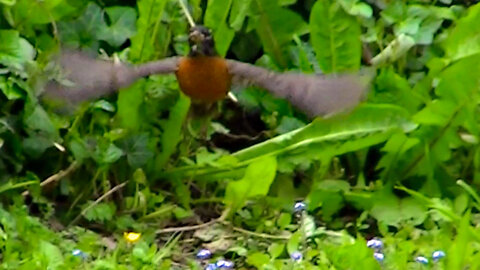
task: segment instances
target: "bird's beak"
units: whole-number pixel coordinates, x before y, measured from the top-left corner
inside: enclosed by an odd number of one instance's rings
[[[189,35],[189,39],[195,43],[198,44],[204,41],[205,37],[200,31],[194,30]]]

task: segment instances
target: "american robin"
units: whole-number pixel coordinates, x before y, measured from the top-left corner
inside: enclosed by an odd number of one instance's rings
[[[319,75],[296,73],[278,73],[258,66],[220,57],[216,53],[214,40],[211,32],[208,28],[201,26],[195,26],[190,29],[189,36],[190,54],[185,57],[172,57],[136,66],[132,66],[115,61],[106,61],[91,58],[79,52],[65,51],[61,54],[60,61],[68,80],[74,84],[64,85],[54,81],[47,86],[46,94],[50,97],[59,98],[75,101],[79,101],[101,96],[127,86],[139,78],[155,74],[164,74],[175,73],[181,90],[193,100],[197,102],[210,104],[225,98],[230,89],[232,82],[247,85],[253,85],[267,90],[279,97],[284,98],[311,117],[328,115],[354,107],[365,95],[368,86],[359,75]]]

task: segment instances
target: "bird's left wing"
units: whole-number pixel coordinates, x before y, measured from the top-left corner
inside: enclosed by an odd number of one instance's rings
[[[352,108],[365,98],[369,83],[367,78],[357,75],[352,74],[336,75],[319,75],[296,73],[279,73],[253,65],[232,60],[227,60],[228,69],[233,76],[235,81],[245,84],[258,86],[274,94],[275,96],[287,99],[290,103],[311,117],[322,116],[326,116],[347,110]]]
[[[142,77],[154,74],[163,74],[174,73],[177,69],[178,63],[181,57],[173,57],[151,62],[137,66],[133,66],[117,61],[111,61],[96,59],[77,51],[67,51],[62,52],[58,57],[57,62],[61,69],[62,81],[52,81],[47,84],[44,94],[47,98],[59,99],[76,102],[92,99],[108,94],[128,86],[138,79]]]

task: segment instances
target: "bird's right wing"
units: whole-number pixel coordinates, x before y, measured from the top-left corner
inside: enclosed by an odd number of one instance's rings
[[[270,92],[279,97],[287,99],[290,103],[311,117],[322,116],[326,116],[353,108],[364,98],[368,89],[368,80],[358,75],[313,75],[298,73],[278,73],[253,65],[232,60],[227,60],[229,72],[239,81],[245,84],[258,86]]]

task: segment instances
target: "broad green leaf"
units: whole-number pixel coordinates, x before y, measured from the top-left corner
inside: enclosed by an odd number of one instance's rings
[[[234,36],[234,30],[229,28],[229,26],[227,23],[227,16],[229,13],[233,0],[209,0],[205,14],[204,22],[205,26],[209,28],[213,31],[216,48],[220,56],[225,56],[228,49],[229,48]]]
[[[256,252],[247,256],[246,261],[248,264],[253,266],[257,268],[258,269],[263,269],[263,266],[267,264],[270,261],[270,257],[266,254],[264,254],[260,252]]]
[[[313,7],[310,16],[310,33],[311,41],[317,57],[321,70],[326,73],[359,70],[361,58],[360,24],[355,18],[347,14],[337,2],[329,0],[324,1],[317,1]]]
[[[235,153],[233,155],[241,161],[245,161],[264,156],[275,155],[287,159],[292,159],[306,157],[308,156],[318,158],[323,155],[337,155],[356,150],[381,142],[389,137],[388,131],[399,130],[409,131],[416,127],[414,123],[410,122],[408,114],[405,110],[399,107],[388,105],[365,105],[360,107],[349,115],[340,116],[325,120],[318,119],[305,127],[296,130],[279,136]]]
[[[156,48],[155,44],[158,32],[159,25],[165,9],[168,0],[141,0],[137,2],[138,15],[138,19],[136,23],[137,32],[131,39],[131,44],[129,58],[135,62],[142,62],[146,60],[152,60],[156,54],[155,50]],[[160,48],[166,45],[164,44],[159,44]]]
[[[39,254],[40,252],[40,258],[43,263],[43,267],[46,269],[61,269],[62,267],[63,261],[63,257],[61,252],[59,248],[55,245],[49,242],[42,240],[41,239],[38,249]]]
[[[480,53],[480,29],[477,24],[480,20],[480,3],[470,7],[466,16],[458,20],[455,27],[451,30],[446,39],[442,42],[442,46],[445,51],[446,57],[453,61],[478,53]]]
[[[114,6],[105,9],[106,12],[110,20],[110,25],[107,27],[102,29],[101,33],[99,35],[100,39],[105,41],[112,46],[117,47],[121,46],[127,39],[134,35],[136,31],[135,26],[136,18],[136,14],[135,9],[130,7]]]
[[[398,199],[393,193],[381,193],[371,198],[376,202],[370,212],[372,216],[376,218],[380,222],[384,223],[388,225],[398,227],[404,223],[409,223],[416,226],[422,224],[427,216],[426,206],[421,201],[411,198]]]
[[[164,132],[162,135],[161,140],[162,150],[156,158],[155,162],[157,170],[162,170],[170,157],[175,151],[177,145],[180,141],[182,137],[181,135],[183,124],[185,120],[189,110],[190,106],[190,99],[180,93],[177,103],[172,107],[168,120],[164,126]]]
[[[121,126],[129,130],[134,131],[138,131],[143,123],[142,117],[143,115],[139,112],[144,104],[144,100],[145,79],[141,79],[136,82],[126,89],[119,92],[118,96],[117,105],[118,109],[116,115],[119,121]]]
[[[314,160],[325,160],[337,155],[362,149],[384,142],[396,131],[409,132],[416,128],[416,124],[409,120],[410,116],[404,109],[396,106],[383,105],[364,105],[359,107],[352,113],[327,119],[319,119],[304,127],[241,150],[232,154],[238,161],[237,166],[219,167],[220,168],[191,166],[179,167],[168,172],[168,174],[191,174],[198,178],[204,175],[211,179],[215,177],[226,177],[220,174],[215,176],[214,172],[225,172],[236,173],[235,169],[243,169],[246,165],[254,163],[268,156],[278,157],[279,169],[290,172],[295,165]]]
[[[244,22],[248,12],[249,12],[252,0],[234,0],[232,4],[231,10],[229,18],[229,23],[232,28],[236,31],[239,31],[243,25]]]
[[[308,196],[308,207],[313,210],[321,206],[322,211],[322,215],[325,220],[330,220],[332,215],[342,208],[345,204],[343,197],[343,192],[346,192],[350,190],[350,186],[348,182],[340,180],[326,180],[320,182],[316,185],[312,189]]]
[[[18,31],[14,30],[0,30],[0,64],[7,66],[12,66],[16,68],[20,69],[23,64],[34,59],[36,53],[32,45],[26,40],[20,37]]]
[[[18,29],[26,28],[29,32],[31,27],[36,24],[50,24],[62,18],[63,17],[76,11],[76,8],[70,3],[73,1],[55,0],[32,1],[30,0],[17,0],[15,4],[9,8],[10,14],[10,18],[9,23]],[[5,0],[3,1],[9,2],[9,0]]]
[[[277,168],[277,162],[275,157],[267,157],[260,159],[256,162],[249,165],[245,171],[245,174],[243,178],[237,181],[230,181],[227,186],[225,196],[225,201],[233,211],[235,211],[244,205],[247,199],[257,196],[267,194],[275,177]]]
[[[285,54],[285,44],[292,41],[293,37],[296,35],[300,36],[308,33],[308,27],[300,15],[287,8],[280,7],[276,1],[266,0],[252,0],[252,6],[254,7],[252,16],[256,20],[251,20],[250,24],[253,24],[262,43],[265,52],[272,56],[276,63],[276,64],[285,69],[289,65]]]

